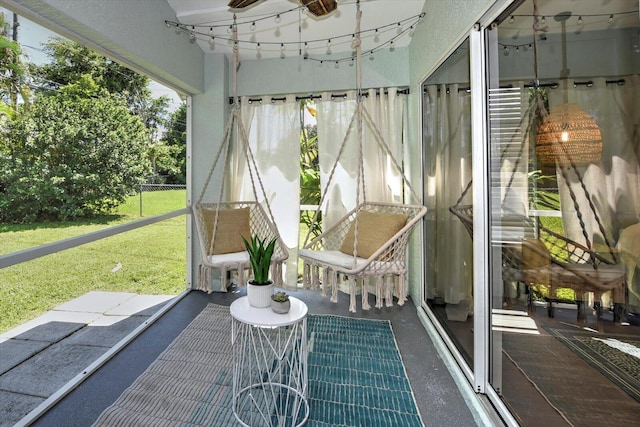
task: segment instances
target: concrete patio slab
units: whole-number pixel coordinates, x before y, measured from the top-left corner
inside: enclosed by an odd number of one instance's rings
[[[96,346],[110,348],[116,344],[141,324],[147,320],[147,317],[137,316],[103,316],[65,340],[65,344]]]
[[[97,319],[100,315],[93,313],[73,313],[50,311],[35,319],[6,332],[0,336],[2,338],[16,338],[52,342],[56,342]]]
[[[1,375],[28,359],[50,345],[50,342],[15,339],[0,342],[0,375]]]
[[[111,309],[104,312],[108,315],[127,316],[150,316],[158,310],[160,305],[165,303],[175,297],[170,295],[136,295]]]
[[[39,397],[6,392],[0,390],[0,414],[3,414],[0,418],[0,427],[5,427],[14,426],[16,423],[44,401],[44,399]]]
[[[38,397],[46,398],[54,393],[108,350],[108,348],[82,345],[67,345],[58,342],[36,355],[27,363],[20,364],[0,377],[0,390]]]
[[[54,308],[54,311],[67,311],[74,312],[97,313],[103,314],[137,295],[133,293],[112,292],[96,291],[92,291]]]

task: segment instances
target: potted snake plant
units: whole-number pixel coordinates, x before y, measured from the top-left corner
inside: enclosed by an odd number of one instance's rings
[[[258,308],[263,308],[270,307],[271,303],[271,295],[273,295],[274,287],[273,281],[269,277],[269,272],[271,264],[271,258],[274,252],[277,237],[267,242],[267,238],[261,239],[256,236],[252,236],[250,241],[242,237],[246,249],[248,253],[253,277],[247,283],[247,295],[251,306]]]

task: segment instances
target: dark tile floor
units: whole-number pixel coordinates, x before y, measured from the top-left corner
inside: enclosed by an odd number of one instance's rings
[[[502,387],[500,391],[504,403],[522,427],[579,426],[640,426],[640,403],[631,397],[547,332],[549,328],[571,329],[580,330],[584,328],[599,329],[603,335],[607,333],[640,335],[640,327],[612,322],[612,313],[606,313],[600,324],[590,312],[586,323],[577,323],[575,308],[556,308],[553,318],[548,317],[546,306],[538,305],[533,313],[522,317],[533,323],[536,333],[501,332],[502,354],[500,370]],[[466,356],[468,361],[472,361],[473,331],[473,320],[470,316],[465,322],[448,321],[443,306],[433,306],[434,312],[454,338],[457,345]],[[517,312],[527,312],[524,305],[516,303],[508,308]]]
[[[479,414],[478,409],[459,388],[418,317],[415,305],[410,301],[401,307],[397,306],[358,312],[354,314],[348,312],[348,296],[340,295],[339,304],[332,303],[318,292],[300,291],[293,294],[307,303],[311,314],[328,314],[390,320],[424,423],[428,426],[466,426],[477,425],[489,419],[488,425],[501,425],[500,420],[488,418],[486,414]],[[142,334],[35,422],[34,426],[90,426],[104,409],[117,399],[120,395],[173,340],[180,332],[209,302],[228,305],[236,298],[243,294],[242,290],[237,292],[205,294],[200,292],[191,292],[179,303]]]

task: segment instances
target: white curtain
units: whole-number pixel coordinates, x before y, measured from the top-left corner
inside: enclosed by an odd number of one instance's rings
[[[640,146],[638,132],[640,124],[640,76],[625,76],[624,86],[613,83],[607,84],[605,78],[590,79],[594,84],[590,87],[585,85],[569,86],[565,95],[562,89],[549,91],[550,111],[563,102],[575,103],[595,120],[601,131],[603,142],[602,160],[599,164],[581,165],[576,168],[580,175],[595,208],[595,212],[590,206],[577,174],[572,171],[567,172],[569,180],[567,183],[558,170],[558,183],[561,199],[561,207],[565,232],[568,238],[585,244],[585,238],[578,219],[578,214],[569,193],[569,187],[573,190],[591,243],[603,244],[604,240],[596,218],[596,212],[610,242],[614,245],[621,230],[626,227],[639,221],[640,205],[640,167],[638,159]]]
[[[232,154],[229,180],[230,184],[230,199],[238,201],[257,200],[266,208],[266,204],[256,176],[261,179],[265,189],[267,199],[280,235],[289,251],[289,256],[285,268],[285,285],[291,289],[297,288],[297,259],[299,224],[299,191],[300,127],[298,122],[299,104],[292,94],[284,101],[273,101],[268,97],[263,97],[261,102],[251,102],[245,96],[241,100],[241,118],[258,170],[254,175],[254,184],[250,180],[249,167],[242,144],[236,139]]]
[[[582,217],[590,243],[606,253],[605,240],[600,229],[600,223],[611,246],[616,245],[629,269],[629,305],[634,311],[640,309],[640,281],[635,273],[635,265],[640,262],[640,253],[624,242],[633,244],[640,236],[628,234],[637,228],[640,221],[640,75],[624,76],[624,84],[607,83],[605,78],[594,78],[592,87],[581,85],[567,88],[566,95],[561,89],[549,92],[550,109],[564,102],[574,103],[594,118],[600,129],[603,141],[602,159],[600,163],[578,166],[577,171],[581,174],[582,184],[574,171],[567,171],[568,181],[564,179],[558,169],[558,183],[565,234],[571,239],[582,243],[586,242],[578,216],[578,209]],[[570,196],[569,187],[574,191],[578,206],[577,211]],[[594,209],[590,205],[582,185],[586,187]],[[626,231],[626,240],[619,242],[620,235]]]
[[[363,116],[363,139],[362,160],[364,164],[365,194],[358,195],[356,183],[360,156],[360,150],[358,146],[358,122],[354,115],[356,108],[356,91],[348,91],[344,97],[334,97],[329,93],[323,93],[321,98],[317,103],[317,121],[318,143],[322,191],[326,190],[325,203],[323,207],[323,226],[328,228],[348,212],[355,208],[357,198],[362,203],[365,196],[367,201],[403,203],[403,187],[402,172],[395,167],[393,161],[385,152],[373,135],[374,130]],[[391,88],[386,91],[370,89],[362,101],[365,108],[398,164],[402,166],[403,141],[404,131],[406,127],[406,95],[398,93],[397,89]],[[343,140],[345,144],[339,160],[336,164]],[[331,179],[330,174],[335,164],[335,170]],[[347,137],[350,122],[351,130]],[[326,185],[331,180],[329,189]]]
[[[472,155],[471,134],[470,94],[463,90],[456,84],[426,86],[423,101],[423,140],[425,160],[425,204],[428,209],[426,239],[427,269],[427,298],[442,298],[448,307],[460,305],[460,319],[465,319],[471,307],[472,289],[472,244],[470,236],[461,223],[449,210],[462,195],[472,177],[471,153]],[[469,188],[461,204],[471,204],[471,190]]]

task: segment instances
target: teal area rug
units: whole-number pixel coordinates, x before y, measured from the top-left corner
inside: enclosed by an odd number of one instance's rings
[[[559,340],[568,348],[614,383],[637,401],[640,402],[640,336],[634,335],[622,335],[601,333],[595,333],[583,330],[572,330],[548,328],[549,333]]]
[[[308,315],[309,352],[308,361],[308,397],[310,412],[306,427],[353,426],[379,427],[386,426],[423,426],[409,382],[394,337],[390,322],[324,315]],[[210,303],[157,359],[96,421],[95,426],[134,426],[142,425],[165,426],[239,426],[231,410],[232,395],[231,320],[228,307]]]

